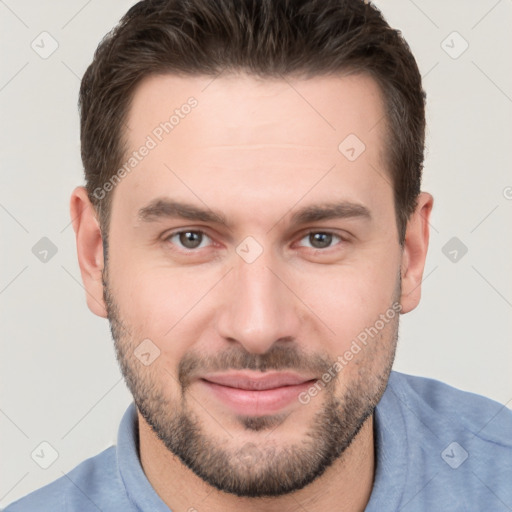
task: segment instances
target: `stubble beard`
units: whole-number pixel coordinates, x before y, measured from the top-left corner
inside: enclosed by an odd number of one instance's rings
[[[336,396],[334,384],[326,386],[311,402],[322,400],[322,407],[316,412],[301,441],[288,444],[276,444],[272,438],[272,432],[286,422],[287,416],[282,414],[270,416],[238,418],[242,431],[261,434],[257,441],[243,441],[244,436],[231,436],[228,431],[220,438],[208,432],[209,415],[204,422],[190,406],[195,404],[195,399],[189,399],[189,377],[205,363],[198,354],[189,353],[179,362],[178,378],[166,374],[166,369],[156,373],[143,365],[132,353],[140,340],[136,339],[121,317],[119,309],[109,289],[108,282],[104,273],[104,297],[118,361],[123,375],[139,412],[168,450],[180,459],[182,463],[208,484],[221,491],[243,497],[277,497],[302,489],[320,476],[336,461],[340,459],[371,415],[385,390],[393,362],[398,334],[398,314],[389,327],[387,340],[378,336],[362,349],[355,379],[345,384],[343,396]],[[246,352],[240,347],[235,351],[227,351],[218,358],[208,360],[209,367],[245,369],[315,369],[319,375],[334,363],[323,356],[306,359],[292,346],[274,346],[267,354],[257,355]],[[173,379],[179,383],[180,396],[178,400],[167,397],[163,384]],[[378,368],[368,367],[369,361],[379,360]],[[297,419],[301,409],[292,413]]]

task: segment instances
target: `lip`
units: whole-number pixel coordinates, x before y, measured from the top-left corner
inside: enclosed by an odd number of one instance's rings
[[[223,374],[211,374],[203,376],[199,381],[211,394],[235,413],[243,415],[256,416],[274,414],[280,411],[298,399],[298,395],[310,386],[315,379],[309,376],[303,376],[290,372],[231,372]]]

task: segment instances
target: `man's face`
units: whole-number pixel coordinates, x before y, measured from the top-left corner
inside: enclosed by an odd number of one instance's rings
[[[146,143],[149,151],[114,189],[105,280],[105,296],[120,363],[140,413],[169,450],[212,486],[243,496],[276,495],[299,489],[319,476],[348,446],[382,396],[391,367],[397,338],[401,256],[390,179],[384,164],[384,108],[377,84],[366,76],[320,77],[307,80],[258,80],[250,76],[180,77],[166,75],[147,78],[137,89],[127,118],[127,157]],[[192,97],[198,102],[194,107],[181,109],[172,129],[159,126]]]

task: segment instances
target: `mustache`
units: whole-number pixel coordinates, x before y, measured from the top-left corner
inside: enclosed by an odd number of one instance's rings
[[[232,370],[255,370],[263,372],[270,370],[291,370],[301,373],[306,373],[320,376],[328,370],[334,362],[326,356],[319,354],[309,354],[290,342],[285,342],[291,345],[279,344],[274,345],[266,353],[256,354],[248,352],[240,346],[230,348],[212,355],[205,355],[194,352],[189,352],[183,357],[178,366],[178,379],[184,391],[193,380],[207,373]]]

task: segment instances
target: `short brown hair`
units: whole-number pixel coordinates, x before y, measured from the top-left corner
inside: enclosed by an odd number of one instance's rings
[[[425,97],[417,64],[406,42],[399,31],[391,28],[375,6],[362,0],[143,0],[133,6],[100,44],[82,80],[79,103],[81,111],[81,152],[88,194],[98,213],[105,243],[108,231],[111,193],[100,199],[93,192],[110,180],[121,164],[126,150],[123,126],[134,90],[141,79],[153,74],[170,73],[215,76],[224,71],[244,71],[262,77],[275,77],[291,75],[317,76],[343,72],[367,73],[376,80],[383,94],[386,110],[386,162],[393,185],[396,216],[400,243],[404,241],[407,222],[416,205],[420,191],[425,139]]]

